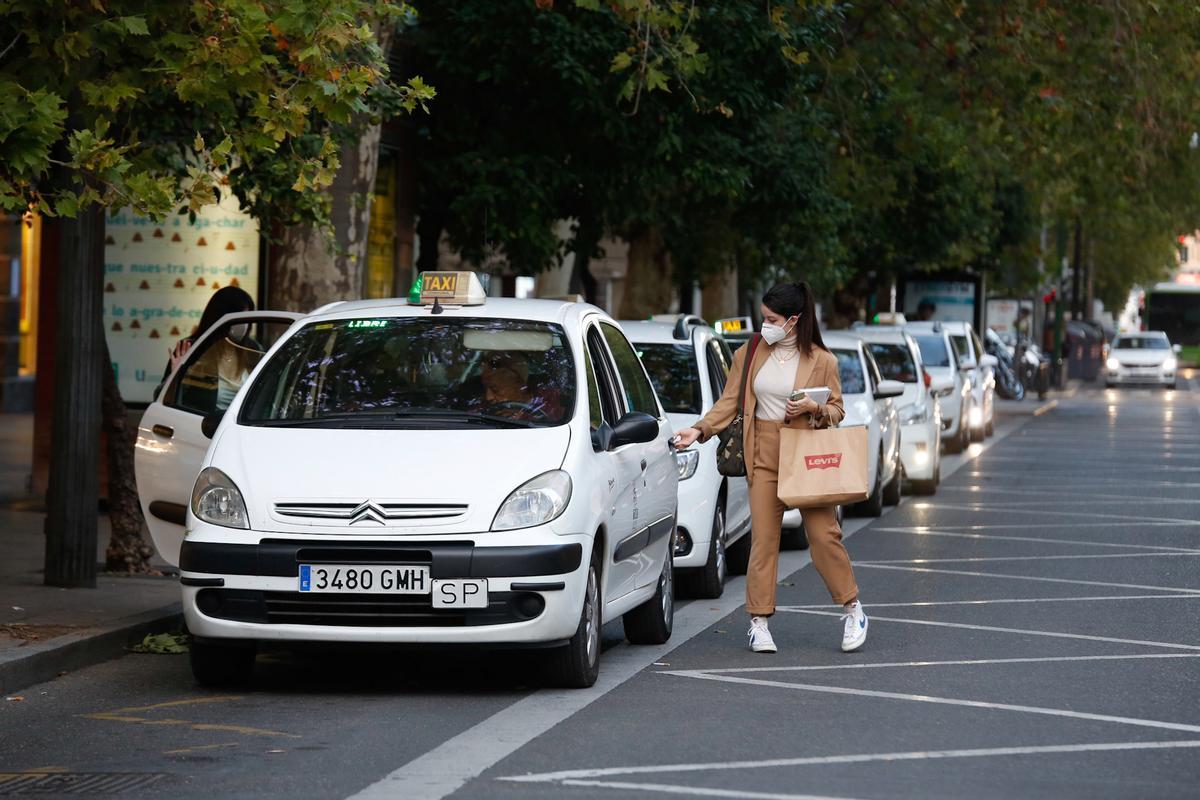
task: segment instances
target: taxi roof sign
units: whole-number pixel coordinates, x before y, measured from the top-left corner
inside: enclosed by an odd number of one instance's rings
[[[428,271],[420,274],[418,283],[410,294],[409,302],[418,305],[445,305],[462,306],[483,305],[486,301],[486,294],[478,277],[473,271]]]
[[[718,334],[739,333],[753,330],[753,321],[748,317],[736,317],[734,318],[726,318],[717,320],[713,326]]]

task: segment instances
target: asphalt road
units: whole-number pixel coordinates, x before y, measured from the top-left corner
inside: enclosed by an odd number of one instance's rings
[[[739,579],[720,601],[692,601],[679,610],[673,642],[659,648],[626,646],[610,629],[600,682],[591,691],[538,690],[531,655],[459,652],[427,655],[358,649],[272,652],[260,657],[255,689],[234,694],[200,690],[192,683],[185,656],[132,655],[21,692],[25,700],[0,705],[0,795],[53,782],[88,793],[189,797],[590,798],[697,796],[736,798],[1196,798],[1200,789],[1200,393],[1084,390],[1039,416],[1007,419],[985,447],[976,446],[932,498],[910,498],[877,521],[848,523],[850,551],[871,623],[869,642],[859,654],[840,653],[840,623],[804,553],[785,554],[779,611],[771,625],[781,652],[771,657],[747,651]]]

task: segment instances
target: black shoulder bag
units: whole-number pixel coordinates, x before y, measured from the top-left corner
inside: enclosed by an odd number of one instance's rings
[[[744,421],[745,399],[751,363],[761,336],[756,333],[749,343],[747,355],[744,361],[737,415],[719,436],[719,445],[716,452],[718,473],[728,477],[743,477],[747,475],[744,453]]]

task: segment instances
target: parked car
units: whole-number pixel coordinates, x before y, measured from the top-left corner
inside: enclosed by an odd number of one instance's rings
[[[589,687],[599,675],[601,625],[620,617],[632,643],[663,643],[673,626],[673,545],[679,482],[672,429],[633,347],[612,318],[585,303],[487,298],[474,273],[423,273],[416,303],[388,300],[333,303],[294,323],[261,359],[224,413],[192,387],[207,377],[206,354],[227,328],[226,322],[195,344],[141,420],[135,462],[140,494],[155,545],[166,560],[180,567],[184,616],[192,635],[192,673],[203,684],[244,681],[252,674],[257,640],[541,646],[560,684]],[[266,312],[238,317],[251,323],[281,316]]]
[[[925,369],[931,376],[931,390],[939,401],[942,414],[942,440],[947,452],[954,453],[963,451],[970,442],[969,420],[975,404],[969,366],[960,359],[945,324],[937,321],[919,321],[908,323],[904,328],[917,342]]]
[[[905,386],[898,381],[884,379],[875,360],[863,339],[851,332],[830,332],[823,334],[823,341],[838,360],[845,415],[839,427],[863,426],[867,427],[869,452],[868,485],[871,489],[867,499],[853,510],[867,516],[879,516],[885,506],[900,503],[902,474],[899,415],[897,409],[897,398],[904,396]]]
[[[938,399],[929,391],[933,378],[925,371],[919,347],[912,335],[897,326],[868,326],[854,331],[866,344],[884,379],[899,381],[905,386],[903,395],[895,399],[901,432],[901,459],[904,476],[913,492],[919,494],[933,494],[940,482],[942,416]]]
[[[1132,334],[1120,334],[1114,338],[1105,367],[1105,382],[1108,387],[1126,384],[1161,385],[1171,389],[1176,388],[1177,374],[1177,355],[1181,349],[1179,345],[1172,346],[1166,334],[1160,330]]]
[[[725,478],[716,469],[717,438],[676,453],[679,482],[679,514],[674,559],[679,588],[697,597],[712,598],[721,596],[727,573],[744,574],[749,561],[750,515],[746,478]],[[701,318],[683,315],[673,321],[633,321],[620,323],[639,355],[675,431],[691,425],[711,408],[724,390],[732,357],[729,347]]]
[[[949,332],[961,366],[967,370],[970,378],[973,401],[968,417],[971,441],[980,441],[994,433],[995,413],[995,376],[996,358],[985,351],[971,323],[950,321],[943,323]]]

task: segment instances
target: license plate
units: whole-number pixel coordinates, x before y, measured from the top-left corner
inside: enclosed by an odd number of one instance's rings
[[[420,595],[429,595],[433,589],[428,566],[395,565],[301,565],[299,575],[299,591],[305,593],[415,594]]]
[[[488,585],[486,579],[442,579],[433,581],[432,604],[434,608],[488,608]]]

